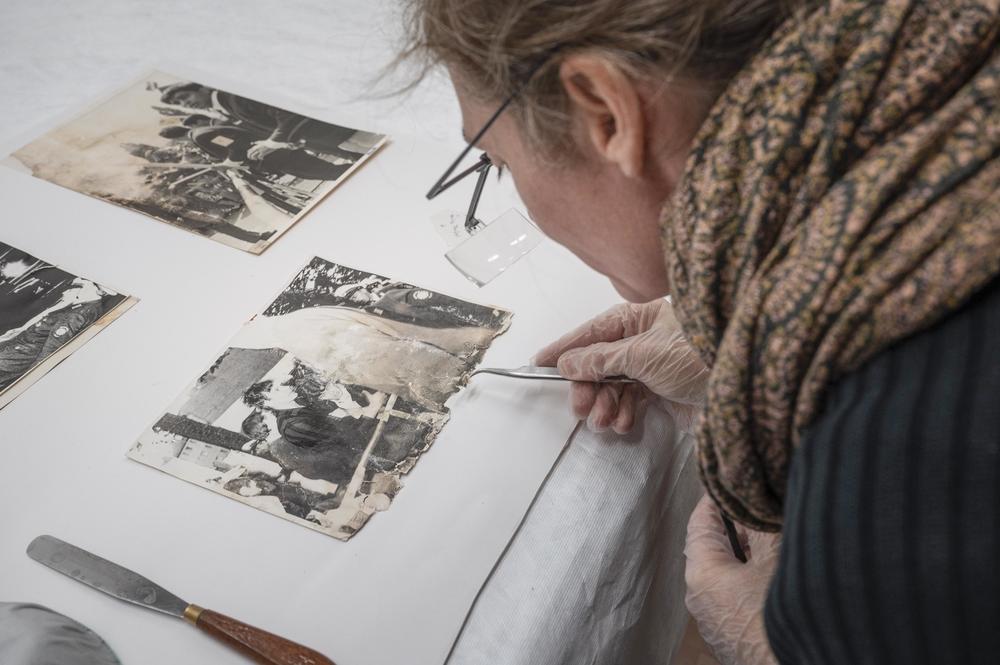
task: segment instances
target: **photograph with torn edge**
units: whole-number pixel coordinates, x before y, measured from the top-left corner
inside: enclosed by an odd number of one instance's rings
[[[384,135],[337,126],[204,85],[156,72],[78,117],[14,152],[8,159],[10,165],[70,189],[128,208],[242,250],[259,254],[384,144]]]
[[[0,408],[4,407],[36,381],[118,317],[137,300],[89,280],[72,274],[0,241]]]
[[[444,403],[464,385],[496,336],[507,329],[512,313],[464,301],[315,257],[265,310],[245,324],[221,355],[134,444],[128,457],[247,504],[346,541],[359,530],[374,512],[387,510],[403,483],[401,479],[435,439],[450,415]]]

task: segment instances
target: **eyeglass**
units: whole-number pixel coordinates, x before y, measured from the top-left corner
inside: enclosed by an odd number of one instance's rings
[[[485,224],[475,216],[485,182],[493,163],[486,153],[482,153],[476,163],[456,175],[452,175],[482,137],[507,108],[524,89],[538,70],[547,62],[554,50],[553,49],[531,65],[516,88],[503,102],[498,109],[494,112],[428,192],[426,196],[427,200],[431,200],[457,183],[473,173],[479,173],[471,201],[464,222],[466,230],[470,232]]]

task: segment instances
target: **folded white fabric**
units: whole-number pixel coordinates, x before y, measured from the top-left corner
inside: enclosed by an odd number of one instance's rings
[[[581,428],[544,485],[520,529],[483,590],[447,664],[452,665],[617,665],[626,664],[665,665],[672,663],[689,620],[682,601],[685,593],[683,548],[688,517],[702,494],[691,437],[681,435],[666,412],[652,407],[630,435],[597,434]]]
[[[0,662],[4,665],[121,665],[118,659],[101,637],[85,626],[74,620],[42,606],[24,603],[0,603]]]

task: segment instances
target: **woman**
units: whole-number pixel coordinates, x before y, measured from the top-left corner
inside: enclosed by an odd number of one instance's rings
[[[897,663],[994,662],[1000,652],[1000,407],[1000,362],[996,353],[1000,324],[1000,10],[996,1],[584,0],[568,1],[413,0],[410,54],[449,68],[466,130],[493,163],[507,168],[538,226],[603,274],[632,302],[583,325],[535,358],[574,379],[573,408],[595,428],[630,429],[642,403],[655,395],[696,427],[699,465],[707,496],[691,516],[688,532],[688,607],[721,662],[730,663]],[[739,564],[726,539],[718,508],[738,523],[749,561]],[[637,378],[644,389],[586,383],[614,373]]]

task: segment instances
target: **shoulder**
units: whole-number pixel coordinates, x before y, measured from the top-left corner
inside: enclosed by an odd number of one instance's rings
[[[967,443],[966,424],[983,421],[988,429],[1000,429],[1000,401],[995,397],[1000,391],[1000,279],[996,279],[966,303],[932,326],[898,342],[875,356],[859,369],[843,376],[828,390],[823,411],[803,434],[792,465],[808,475],[836,459],[860,457],[859,465],[884,462],[890,456],[910,455],[916,446],[929,446],[941,452]]]
[[[971,299],[930,327],[898,342],[877,355],[860,368],[837,381],[830,390],[827,407],[817,423],[835,416],[835,405],[843,402],[852,394],[857,394],[857,400],[864,403],[884,397],[886,393],[917,382],[924,383],[950,384],[971,372],[981,378],[984,371],[997,370],[1000,359],[1000,311],[1000,279],[995,279]]]
[[[939,609],[968,591],[952,581],[959,570],[986,590],[967,599],[995,597],[1000,580],[995,573],[996,548],[1000,540],[1000,510],[996,490],[1000,485],[1000,333],[1000,281],[995,281],[938,323],[884,350],[857,370],[840,378],[828,392],[824,411],[805,431],[791,462],[785,497],[783,549],[765,609],[767,629],[775,652],[785,654],[784,662],[803,662],[805,652],[839,650],[868,653],[879,636],[892,632],[896,658],[874,659],[880,662],[910,662],[920,625],[896,622],[910,611],[923,611],[927,617],[954,615]],[[930,632],[931,640],[939,642],[941,653],[953,653],[964,640],[944,631]],[[846,655],[835,662],[860,662]],[[976,608],[971,615],[986,615]]]

